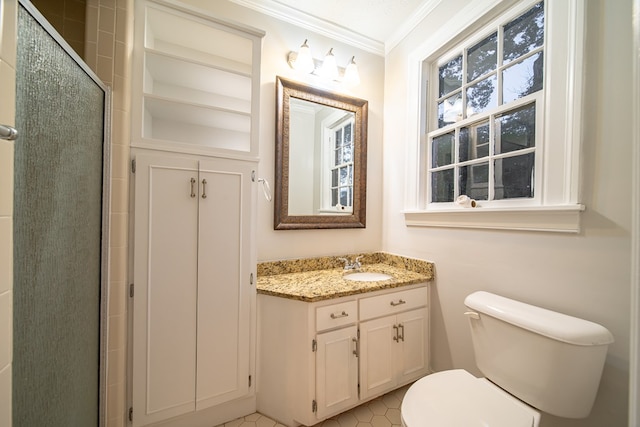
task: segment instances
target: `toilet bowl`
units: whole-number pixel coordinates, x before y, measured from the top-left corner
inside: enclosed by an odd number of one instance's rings
[[[541,413],[510,395],[484,378],[478,378],[466,371],[460,369],[440,372],[424,377],[413,384],[406,393],[401,406],[401,422],[404,427],[538,427]]]
[[[613,337],[607,329],[595,323],[489,293],[480,291],[467,296],[464,304],[471,310],[464,313],[469,319],[476,363],[485,378],[478,378],[465,370],[459,369],[434,373],[415,382],[406,392],[401,407],[402,427],[539,427],[542,412],[568,418],[586,418],[591,411],[599,385],[609,343],[613,343]]]

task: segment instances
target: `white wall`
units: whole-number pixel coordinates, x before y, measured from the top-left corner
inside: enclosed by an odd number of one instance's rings
[[[314,205],[315,172],[314,167],[314,156],[316,144],[315,136],[316,132],[315,112],[313,108],[301,106],[291,101],[290,114],[290,141],[298,141],[302,143],[289,145],[290,157],[295,160],[289,163],[290,180],[289,185],[289,212],[293,215],[311,215],[315,212]]]
[[[226,1],[185,0],[185,2],[200,8],[214,11],[215,15],[223,19],[229,19],[264,30],[266,34],[263,40],[261,81],[260,129],[260,163],[258,176],[267,178],[273,186],[274,181],[275,127],[275,79],[277,75],[294,80],[304,81],[287,65],[287,56],[290,51],[296,51],[306,38],[315,58],[322,59],[328,50],[333,47],[338,64],[344,67],[355,54],[362,83],[348,92],[342,92],[357,97],[367,99],[369,103],[367,207],[367,223],[365,229],[338,230],[273,230],[273,202],[268,202],[260,196],[258,202],[257,238],[258,242],[258,261],[288,259],[379,250],[381,245],[382,220],[381,215],[382,185],[382,149],[384,70],[384,58],[375,55],[274,18]],[[318,84],[314,76],[308,78],[309,83]]]
[[[597,400],[591,416],[585,420],[565,420],[544,415],[542,426],[627,426],[630,273],[631,183],[631,1],[588,0],[586,88],[586,109],[584,118],[582,203],[588,208],[582,215],[582,232],[577,235],[532,232],[488,231],[442,228],[417,228],[405,226],[402,210],[404,203],[406,142],[414,136],[406,133],[407,97],[407,55],[472,0],[451,0],[444,2],[386,57],[384,133],[383,251],[434,261],[436,268],[436,281],[432,289],[432,361],[434,369],[465,368],[477,374],[463,303],[464,297],[473,291],[483,289],[597,322],[605,326],[614,334],[616,341],[610,348]]]

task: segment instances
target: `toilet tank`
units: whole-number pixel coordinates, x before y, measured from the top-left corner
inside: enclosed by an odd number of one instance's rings
[[[469,295],[465,300],[465,305],[472,310],[465,313],[469,318],[477,366],[487,378],[500,387],[539,410],[561,417],[572,418],[583,418],[589,415],[597,392],[609,344],[613,342],[613,337],[607,329],[598,324],[489,293],[480,291]]]

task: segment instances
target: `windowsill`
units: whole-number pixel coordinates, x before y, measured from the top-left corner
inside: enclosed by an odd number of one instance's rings
[[[571,233],[580,233],[580,213],[586,209],[584,205],[570,205],[516,208],[462,208],[435,210],[404,211],[406,226],[467,228],[482,229],[511,230],[552,232]]]

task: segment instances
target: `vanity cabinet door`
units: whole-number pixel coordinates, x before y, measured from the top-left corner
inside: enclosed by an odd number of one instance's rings
[[[317,335],[316,382],[317,415],[318,419],[322,419],[350,408],[358,402],[358,369],[357,346],[357,326],[353,326]]]
[[[425,308],[411,311],[397,315],[397,321],[401,338],[398,347],[397,359],[398,369],[398,384],[403,384],[424,376],[428,373],[428,310]]]
[[[397,332],[396,316],[388,316],[378,319],[360,323],[360,388],[361,399],[365,399],[391,389],[397,384],[396,376],[395,357]]]
[[[428,312],[426,308],[423,308],[360,323],[361,364],[360,369],[360,399],[367,399],[384,393],[427,374],[428,370]]]

